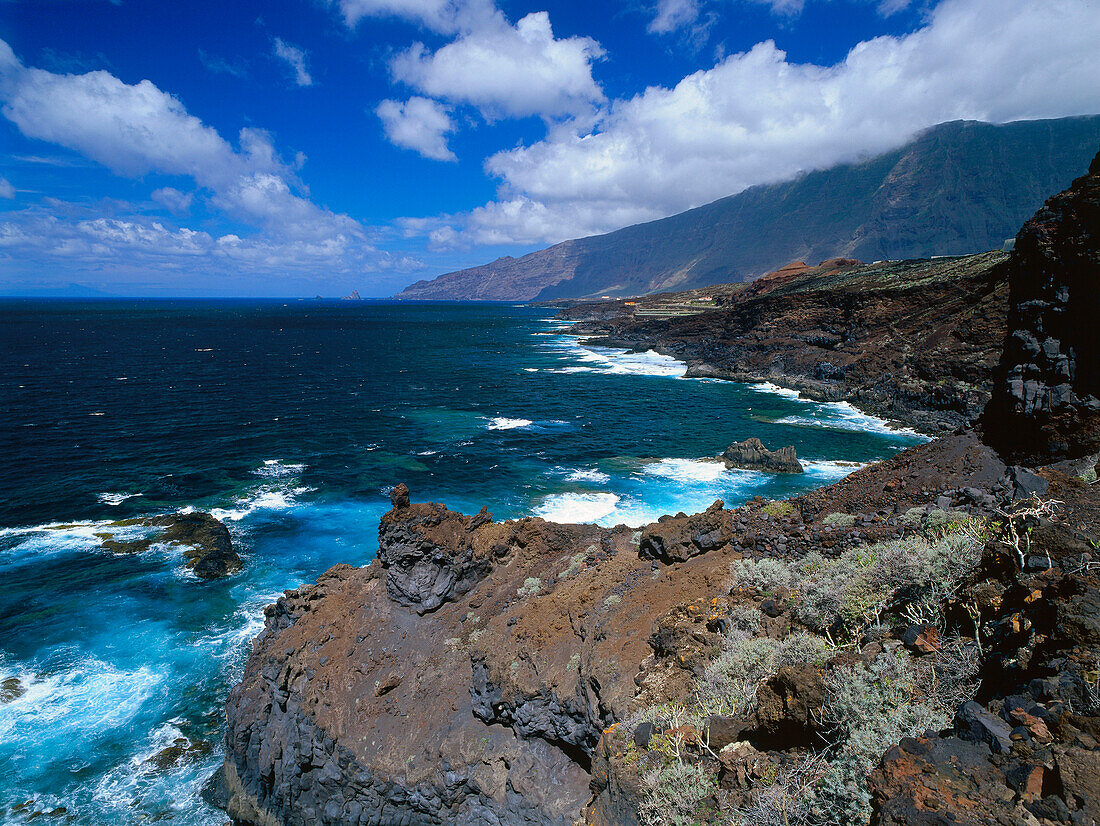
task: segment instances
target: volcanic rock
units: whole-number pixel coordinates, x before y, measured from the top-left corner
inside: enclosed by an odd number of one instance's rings
[[[994,395],[982,419],[987,440],[1005,454],[1032,464],[1090,456],[1100,452],[1100,313],[1100,154],[1096,155],[1088,174],[1074,181],[1069,189],[1051,198],[1019,232],[1011,258],[1001,267],[1011,287],[1008,332],[995,380]]]
[[[804,469],[797,459],[795,448],[791,446],[783,447],[775,451],[768,450],[758,438],[752,437],[744,441],[732,444],[724,450],[720,457],[727,467],[782,473],[803,473]]]
[[[111,523],[111,527],[153,529],[149,533],[137,539],[118,539],[108,532],[98,534],[104,547],[114,553],[141,553],[156,543],[168,543],[182,545],[187,567],[203,580],[223,577],[240,570],[243,566],[241,559],[233,547],[229,532],[225,525],[207,512],[181,512],[164,516],[134,518]]]

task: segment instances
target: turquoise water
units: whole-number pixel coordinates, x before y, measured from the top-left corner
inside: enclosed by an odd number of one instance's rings
[[[21,823],[27,813],[63,806],[77,823],[221,824],[225,816],[197,800],[194,794],[220,761],[223,699],[242,668],[266,603],[338,562],[365,564],[377,550],[377,524],[392,484],[406,482],[416,500],[437,500],[471,513],[486,504],[498,519],[535,514],[562,521],[642,524],[668,512],[700,510],[719,497],[732,505],[758,494],[777,499],[825,483],[920,440],[843,405],[818,405],[776,388],[683,378],[684,365],[668,358],[582,344],[542,309],[509,306],[294,302],[28,302],[0,301],[0,448],[0,681],[15,677],[24,693],[0,709],[0,819]],[[184,507],[210,510],[228,525],[245,563],[244,572],[218,582],[200,582],[186,571],[180,549],[156,546],[139,556],[112,556],[97,537],[114,520]],[[794,444],[808,467],[802,478],[726,470],[709,459],[731,442],[756,435],[770,446]],[[181,736],[206,746],[169,766],[149,759]],[[11,813],[14,804],[34,801],[24,814]]]

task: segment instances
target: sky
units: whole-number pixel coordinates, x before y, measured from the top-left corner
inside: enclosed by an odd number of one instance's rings
[[[0,295],[75,293],[142,296],[340,296],[356,288],[363,297],[390,295],[418,279],[675,213],[765,183],[887,151],[936,123],[962,118],[999,122],[1100,112],[1100,0],[553,0],[215,0],[0,0]]]

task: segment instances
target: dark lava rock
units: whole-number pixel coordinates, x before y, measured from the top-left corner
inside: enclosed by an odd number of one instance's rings
[[[1069,189],[1053,197],[1020,229],[1011,257],[1002,265],[1011,287],[1008,333],[994,382],[993,396],[981,419],[986,440],[1004,454],[1029,463],[1084,457],[1100,451],[1100,291],[1100,155],[1095,157],[1087,175],[1075,180]]]
[[[690,516],[663,517],[657,522],[646,526],[641,533],[638,551],[641,557],[669,562],[685,561],[690,558],[727,545],[733,534],[730,512],[723,509],[725,504],[719,499],[704,512]]]
[[[989,749],[983,744],[969,742],[953,737],[906,738],[888,750],[879,765],[869,776],[873,810],[872,823],[876,826],[936,826],[952,824],[981,824],[985,826],[1014,826],[1036,822],[1016,799],[1016,795],[1002,771],[990,761]]]
[[[752,437],[744,441],[732,444],[722,453],[720,457],[727,467],[782,473],[803,473],[804,469],[797,459],[795,448],[789,445],[774,451],[768,450],[758,438]]]
[[[26,693],[26,687],[18,677],[9,677],[0,682],[0,705],[11,703]]]
[[[379,528],[379,547],[378,558],[386,572],[386,588],[392,599],[423,614],[437,609],[445,602],[468,591],[492,570],[493,556],[473,540],[479,528],[472,527],[473,519],[434,503],[410,505],[408,488],[403,484],[397,486],[391,495],[394,508],[382,517]]]
[[[974,701],[968,701],[962,705],[956,713],[955,728],[961,738],[971,741],[985,743],[995,752],[1004,753],[1011,751],[1011,739],[1012,729],[1004,720],[990,712]]]
[[[225,525],[208,513],[200,512],[187,513],[181,512],[164,516],[135,518],[112,523],[111,527],[135,527],[152,529],[151,533],[138,539],[118,540],[109,533],[98,534],[105,548],[115,553],[141,553],[156,543],[171,543],[183,546],[187,566],[201,579],[213,579],[223,577],[242,569],[242,561],[233,547],[229,532]]]

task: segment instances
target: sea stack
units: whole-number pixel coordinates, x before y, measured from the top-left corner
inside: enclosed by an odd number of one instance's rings
[[[781,473],[803,473],[804,469],[797,457],[795,448],[791,446],[783,447],[775,451],[768,450],[758,438],[752,437],[744,441],[731,444],[719,457],[727,467]]]

